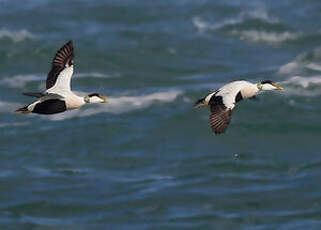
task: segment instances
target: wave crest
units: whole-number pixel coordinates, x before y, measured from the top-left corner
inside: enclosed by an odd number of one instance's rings
[[[0,129],[3,128],[14,127],[18,127],[27,126],[31,123],[25,122],[3,122],[5,123],[0,123]]]
[[[0,84],[13,88],[24,88],[27,83],[35,81],[39,81],[44,80],[44,77],[40,75],[31,74],[28,74],[24,75],[15,75],[10,77],[6,77],[2,79],[1,78]]]
[[[269,32],[265,31],[249,30],[232,30],[230,33],[231,35],[239,37],[239,39],[243,40],[247,40],[257,42],[258,42],[279,43],[291,40],[295,40],[299,38],[301,35],[297,33],[287,32]]]
[[[299,32],[294,32],[288,31],[284,29],[280,31],[280,26],[284,27],[277,17],[271,16],[265,8],[258,8],[251,11],[245,11],[240,13],[240,15],[234,18],[229,18],[217,23],[213,23],[206,21],[200,17],[193,18],[193,23],[197,29],[201,32],[212,31],[218,31],[228,36],[236,37],[241,40],[254,41],[252,42],[280,43],[285,42],[291,40],[296,40],[301,38],[303,34]]]
[[[31,39],[35,39],[36,36],[27,30],[26,29],[18,30],[14,30],[0,29],[0,39],[10,39],[14,42],[21,42],[25,40]]]
[[[246,21],[253,20],[259,20],[266,23],[273,24],[279,23],[279,19],[274,16],[271,16],[268,12],[264,7],[260,7],[253,10],[241,12],[237,17],[233,18],[224,19],[223,21],[216,23],[214,23],[208,22],[203,19],[199,17],[194,17],[192,21],[196,28],[200,30],[200,31],[211,30],[217,30],[226,27],[239,24],[244,24],[248,22]]]
[[[282,75],[305,74],[309,71],[317,71],[317,72],[321,71],[321,48],[317,48],[314,50],[309,52],[305,52],[299,55],[292,61],[280,67],[278,73]]]
[[[46,74],[20,74],[22,75],[7,76],[0,80],[0,84],[8,87],[15,88],[23,88],[29,83],[35,81],[45,81],[46,79]],[[72,79],[77,78],[109,78],[118,77],[121,75],[117,73],[113,74],[109,74],[97,72],[88,72],[86,73],[75,73]]]
[[[303,96],[317,96],[321,95],[321,75],[317,75],[317,76],[306,77],[298,76],[294,76],[282,82],[281,83],[281,84],[286,86],[284,91],[288,94]]]
[[[4,101],[0,101],[0,112],[7,112],[9,111],[10,113],[17,109],[21,104],[13,102]]]
[[[93,115],[101,113],[110,113],[117,114],[124,113],[148,107],[149,106],[156,102],[168,103],[174,101],[178,96],[182,94],[182,91],[172,90],[170,91],[162,92],[158,92],[145,95],[137,96],[108,97],[108,103],[106,104],[96,105],[98,106],[92,105],[86,106],[80,110],[76,110],[70,111],[63,113],[44,117],[52,120],[60,120],[69,119],[75,117],[84,117]]]

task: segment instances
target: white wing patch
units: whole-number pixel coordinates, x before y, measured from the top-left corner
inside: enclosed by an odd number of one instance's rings
[[[63,95],[70,94],[71,90],[71,78],[73,74],[73,65],[70,65],[72,66],[66,67],[60,72],[54,85],[54,86],[46,90],[47,93],[50,93]]]

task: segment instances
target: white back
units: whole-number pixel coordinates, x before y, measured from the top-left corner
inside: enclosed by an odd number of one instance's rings
[[[229,83],[220,88],[218,93],[215,95],[220,96],[222,96],[224,105],[228,108],[231,109],[233,109],[235,105],[235,98],[238,93],[242,88],[247,86],[249,84],[253,84],[246,81],[235,81],[230,83]]]

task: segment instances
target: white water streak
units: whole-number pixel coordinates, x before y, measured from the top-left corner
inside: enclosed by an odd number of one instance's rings
[[[40,75],[30,74],[26,74],[24,75],[17,75],[3,78],[0,82],[1,85],[4,85],[13,88],[24,88],[27,83],[35,81],[40,81],[45,79],[44,77]]]
[[[82,108],[78,110],[74,110],[63,113],[58,114],[49,116],[43,116],[43,118],[54,120],[60,120],[69,119],[75,117],[85,117],[101,113],[108,113],[119,114],[128,112],[148,107],[157,102],[166,103],[173,102],[178,96],[183,93],[180,91],[173,90],[171,91],[153,93],[145,95],[137,96],[108,97],[108,103],[103,104],[91,105],[86,105]]]
[[[6,122],[8,123],[4,122],[6,123],[0,123],[0,130],[1,128],[16,127],[27,126],[31,123],[25,122]]]
[[[248,20],[254,19],[258,19],[266,22],[272,24],[280,22],[276,17],[269,15],[266,9],[261,7],[250,11],[245,11],[241,13],[241,14],[234,18],[229,18],[217,23],[211,23],[206,21],[200,17],[193,18],[193,23],[200,32],[204,32],[210,30],[218,30],[223,28],[229,26],[245,23]],[[303,35],[300,33],[296,33],[287,31],[279,32],[267,31],[263,30],[249,29],[244,30],[242,29],[235,29],[235,28],[226,34],[237,37],[242,40],[258,42],[277,43],[281,43],[290,40],[294,40],[299,38]]]
[[[241,12],[237,17],[233,18],[229,18],[224,20],[220,22],[214,23],[213,24],[206,21],[199,17],[194,17],[192,21],[195,26],[201,31],[210,30],[215,30],[220,29],[224,27],[242,23],[246,21],[246,20],[255,19],[259,19],[263,21],[265,21],[272,24],[274,23],[278,23],[280,21],[274,16],[269,15],[267,11],[264,7],[260,7],[253,10]]]
[[[278,73],[282,75],[288,75],[301,74],[305,70],[310,70],[320,72],[321,70],[321,48],[317,48],[310,52],[304,52],[296,57],[295,60],[292,61],[280,67]]]
[[[239,37],[239,39],[257,42],[277,43],[286,42],[284,41],[294,40],[298,39],[301,35],[299,33],[285,32],[271,32],[252,30],[233,30],[229,32],[231,35]]]
[[[41,81],[45,82],[46,80],[46,74],[18,74],[20,75],[8,76],[7,76],[0,80],[0,84],[3,85],[13,88],[23,88],[29,83],[35,81]],[[117,73],[113,74],[109,74],[96,72],[89,72],[87,73],[80,73],[74,74],[73,79],[76,78],[111,78],[118,77],[121,75]]]
[[[35,39],[36,36],[27,30],[26,29],[18,30],[14,30],[0,29],[0,39],[8,38],[12,40],[14,42],[21,42],[28,39]]]
[[[290,77],[290,78],[280,83],[284,88],[285,89],[285,93],[292,95],[297,95],[301,96],[312,97],[321,95],[321,75],[309,77],[296,76]]]
[[[16,110],[21,104],[15,102],[1,101],[0,102],[0,112],[8,112],[10,113]]]

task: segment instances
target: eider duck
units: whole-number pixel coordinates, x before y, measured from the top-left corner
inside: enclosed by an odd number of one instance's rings
[[[195,103],[194,108],[198,108],[206,105],[210,105],[211,113],[209,117],[210,126],[215,134],[220,134],[226,131],[231,119],[232,111],[237,103],[243,99],[248,99],[255,98],[256,95],[262,91],[279,90],[284,89],[277,84],[269,80],[266,80],[255,84],[247,81],[236,81],[229,83],[218,89],[213,92],[209,93],[206,97],[200,99]]]
[[[38,98],[37,101],[22,108],[16,110],[15,113],[28,113],[49,114],[53,114],[63,112],[67,110],[76,109],[82,106],[87,103],[104,103],[108,100],[103,96],[97,93],[92,93],[86,96],[82,97],[77,95],[71,91],[71,78],[73,74],[73,69],[74,65],[73,58],[74,58],[73,45],[72,41],[68,41],[62,48],[60,48],[57,52],[53,60],[51,69],[47,77],[46,82],[46,89],[44,92],[36,93],[23,93],[24,95]]]

